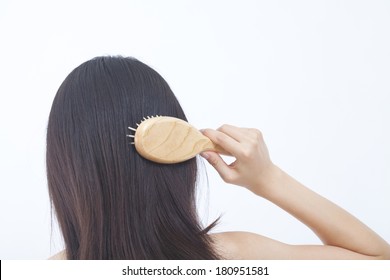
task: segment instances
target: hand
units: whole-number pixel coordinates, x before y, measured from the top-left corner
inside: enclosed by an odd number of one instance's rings
[[[240,128],[229,125],[224,125],[216,130],[208,129],[202,130],[202,133],[209,138],[216,144],[220,146],[237,159],[232,164],[228,165],[223,160],[220,155],[214,152],[208,151],[201,154],[217,171],[225,182],[245,187],[257,194],[261,194],[261,189],[265,188],[266,183],[277,168],[270,159],[268,151],[262,135],[260,131],[256,129]]]

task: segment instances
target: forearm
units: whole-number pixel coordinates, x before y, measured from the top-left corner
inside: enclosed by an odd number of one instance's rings
[[[239,128],[225,124],[216,131],[208,129],[202,132],[215,143],[219,145],[237,159],[228,166],[218,154],[211,152],[203,153],[203,155],[216,170],[226,182],[244,187],[272,202],[288,212],[312,229],[326,245],[313,250],[302,248],[291,251],[287,249],[296,258],[305,258],[314,253],[320,258],[326,258],[331,257],[359,259],[371,258],[379,258],[390,259],[390,246],[383,239],[353,216],[333,203],[305,187],[272,163],[261,132],[255,129]]]
[[[312,229],[318,237],[322,240],[324,244],[340,247],[362,254],[370,256],[381,256],[385,258],[390,258],[390,245],[369,228],[350,214],[338,206],[307,188],[279,168],[275,166],[271,176],[267,178],[266,182],[260,184],[253,189],[254,192],[277,205],[298,219]]]

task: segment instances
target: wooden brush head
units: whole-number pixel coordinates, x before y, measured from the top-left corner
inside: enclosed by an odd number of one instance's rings
[[[164,117],[160,117],[144,118],[135,131],[134,142],[137,152],[143,157],[149,160],[159,163],[171,164],[185,161],[194,157],[198,154],[204,151],[211,150],[223,153],[222,149],[213,144],[210,139],[205,136],[198,130],[185,121],[174,117]]]

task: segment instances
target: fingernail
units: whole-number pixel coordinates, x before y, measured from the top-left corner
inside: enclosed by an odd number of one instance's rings
[[[209,158],[209,154],[205,152],[202,152],[200,155],[207,160]]]

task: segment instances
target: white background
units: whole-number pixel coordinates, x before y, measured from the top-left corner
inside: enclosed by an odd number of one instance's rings
[[[390,242],[390,124],[390,1],[287,1],[86,1],[2,1],[0,8],[0,259],[45,259],[63,248],[56,224],[51,232],[51,218],[45,174],[45,138],[48,114],[56,91],[69,72],[84,61],[99,55],[115,55],[134,56],[157,70],[169,83],[182,105],[191,123],[200,128],[216,128],[224,123],[259,128],[263,133],[273,161],[304,184],[348,210]],[[320,244],[318,238],[303,225],[275,206],[241,188],[225,184],[206,163],[209,183],[203,174],[199,207],[202,221],[206,224],[222,214],[221,222],[215,231],[236,230],[251,231],[292,244]]]

